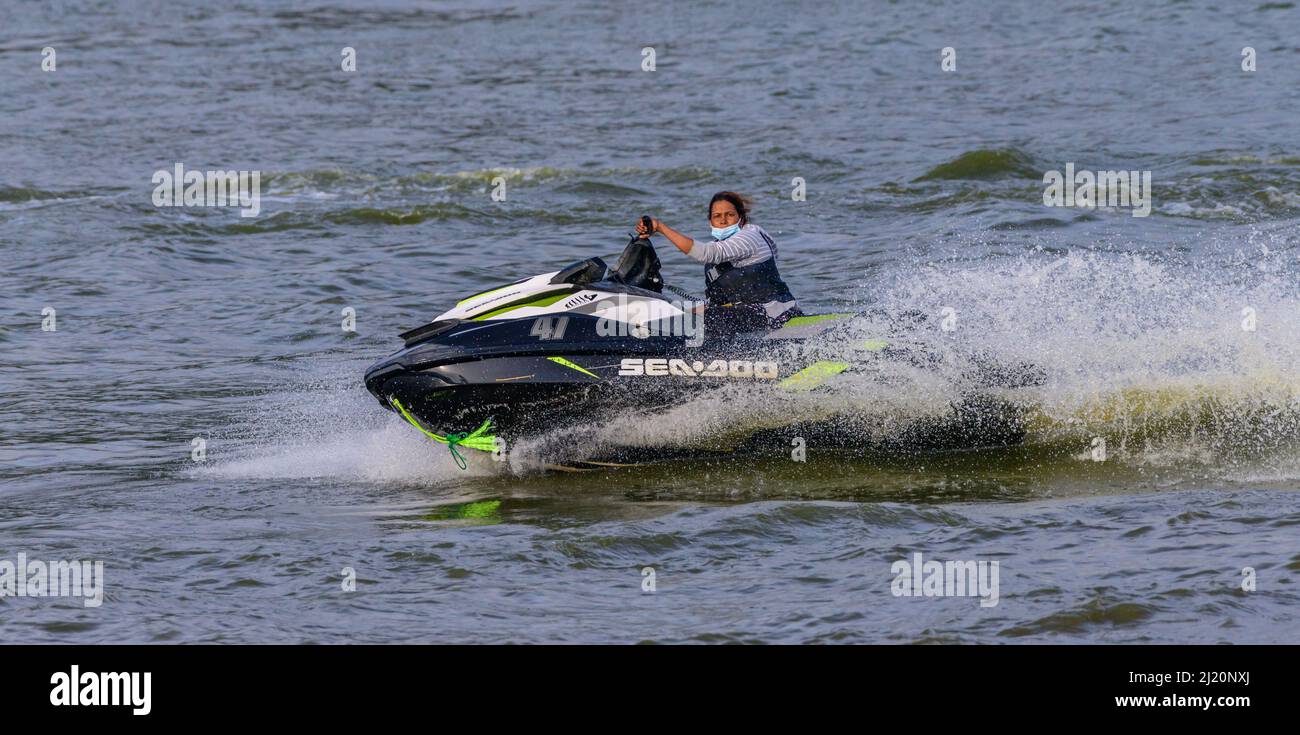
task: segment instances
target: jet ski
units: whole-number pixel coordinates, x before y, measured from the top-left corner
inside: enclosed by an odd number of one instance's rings
[[[428,323],[401,334],[404,347],[366,370],[366,389],[386,408],[395,412],[430,439],[450,447],[459,465],[466,466],[458,446],[498,453],[521,437],[597,422],[628,410],[652,415],[707,391],[721,389],[794,393],[819,390],[843,376],[870,370],[875,359],[901,359],[924,365],[929,356],[909,345],[892,343],[885,335],[862,339],[849,328],[856,315],[843,312],[795,316],[774,329],[729,329],[724,305],[702,306],[683,291],[664,286],[659,259],[649,238],[632,236],[613,267],[597,256],[469,296]],[[939,420],[908,427],[883,441],[902,449],[1001,446],[1021,442],[1025,431],[1014,408],[977,395],[966,396]],[[843,418],[756,431],[740,444],[752,448],[774,443],[787,448],[793,432],[821,445],[863,448],[862,434],[845,437]],[[817,345],[844,344],[851,341],[851,359],[820,359]],[[1023,384],[1023,373],[1006,378],[978,364],[976,368],[994,377],[982,383]]]

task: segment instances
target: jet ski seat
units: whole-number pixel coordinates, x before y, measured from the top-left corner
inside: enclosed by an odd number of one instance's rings
[[[551,279],[550,284],[556,284],[565,283],[580,286],[585,286],[605,279],[608,268],[605,262],[600,257],[593,257],[571,264],[559,272]]]

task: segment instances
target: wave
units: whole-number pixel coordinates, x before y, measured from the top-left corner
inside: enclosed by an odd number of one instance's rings
[[[487,194],[500,182],[504,182],[508,190],[516,186],[556,185],[563,190],[571,189],[579,193],[623,192],[644,195],[639,187],[648,184],[676,185],[712,180],[715,173],[696,166],[684,166],[646,169],[629,167],[590,169],[539,166],[535,167],[495,167],[445,172],[420,172],[396,175],[386,175],[330,169],[296,172],[270,172],[263,175],[263,191],[273,194],[331,198],[400,197],[434,194]]]
[[[1042,179],[1043,168],[1036,164],[1026,153],[1014,148],[1005,149],[982,149],[966,152],[951,161],[938,165],[912,181],[917,182],[936,180],[985,179],[999,177],[1014,177],[1036,179]]]
[[[1079,168],[1152,170],[1152,205],[1156,214],[1169,217],[1236,222],[1252,222],[1276,217],[1291,218],[1300,213],[1300,158],[1283,155],[1272,156],[1212,154],[1173,161],[1143,160],[1118,166],[1112,160],[1105,165],[1074,161]],[[911,181],[912,187],[891,183],[877,187],[876,191],[898,199],[898,207],[905,212],[929,213],[947,210],[986,211],[998,202],[1014,202],[1031,207],[1042,203],[1043,177],[1048,169],[1062,170],[1065,161],[1045,163],[1018,148],[970,150],[950,161],[938,165]],[[1102,209],[1074,211],[1100,212]]]
[[[29,187],[0,186],[0,212],[32,209],[41,207],[68,204],[75,205],[90,202],[98,203],[110,199],[114,204],[121,198],[123,190],[118,188],[110,189],[75,189],[63,191],[52,191]]]

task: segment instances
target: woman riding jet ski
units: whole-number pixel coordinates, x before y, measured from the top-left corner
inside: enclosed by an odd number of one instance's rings
[[[698,243],[645,216],[613,267],[597,256],[469,296],[424,325],[400,334],[404,347],[366,370],[365,385],[378,401],[434,441],[448,446],[458,464],[466,464],[457,447],[492,451],[522,437],[571,433],[629,413],[651,416],[706,394],[765,396],[773,401],[810,392],[835,406],[838,394],[886,398],[894,391],[891,364],[923,369],[936,359],[925,348],[911,346],[908,330],[845,313],[804,315],[776,269],[776,245],[761,228],[748,222],[747,201],[732,192],[719,192],[709,206],[716,242]],[[878,442],[854,427],[872,428],[873,419],[845,420],[833,413],[787,427],[765,427],[743,442],[758,448],[772,436],[779,445],[798,435],[821,447],[870,448],[957,448],[1013,444],[1024,436],[1017,411],[983,399],[981,389],[1008,382],[977,376],[985,371],[973,362],[953,394],[958,398],[935,419],[912,423]],[[666,295],[658,258],[649,237],[661,232],[686,254],[706,264],[707,306],[701,332],[691,302]],[[622,451],[593,448],[593,457],[622,457]],[[636,459],[646,456],[646,450],[635,448]]]
[[[750,199],[733,191],[721,191],[712,196],[709,206],[709,216],[714,242],[696,242],[656,219],[650,217],[650,228],[642,221],[636,224],[638,234],[643,237],[661,233],[682,252],[706,266],[706,301],[710,309],[706,313],[710,328],[729,333],[778,328],[791,319],[802,315],[797,301],[779,274],[776,263],[777,249],[773,238],[760,226],[750,223],[748,214]]]

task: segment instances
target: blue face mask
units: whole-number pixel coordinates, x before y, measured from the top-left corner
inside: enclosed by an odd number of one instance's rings
[[[717,240],[724,240],[737,233],[741,227],[740,223],[737,223],[725,228],[719,228],[715,227],[711,228],[712,236]]]

